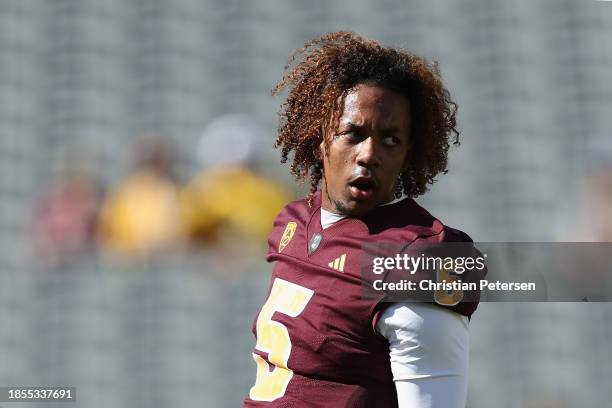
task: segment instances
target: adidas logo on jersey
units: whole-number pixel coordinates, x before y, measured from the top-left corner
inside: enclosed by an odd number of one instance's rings
[[[342,254],[341,256],[328,263],[328,266],[332,268],[341,272],[343,272],[346,258],[346,254]]]

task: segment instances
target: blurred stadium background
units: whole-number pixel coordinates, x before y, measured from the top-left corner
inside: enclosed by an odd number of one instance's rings
[[[253,184],[269,182],[296,198],[304,192],[292,184],[272,147],[280,101],[269,96],[269,90],[281,77],[288,54],[309,38],[328,31],[348,29],[439,61],[444,77],[458,103],[463,144],[451,153],[450,170],[420,202],[450,225],[466,230],[476,241],[611,241],[612,149],[612,3],[585,0],[331,1],[109,0],[1,0],[0,15],[0,385],[76,385],[79,407],[238,406],[254,380],[252,320],[264,299],[269,271],[263,260],[264,238],[244,220],[208,222],[197,217],[211,190],[189,193],[210,164],[201,158],[220,144],[206,144],[204,129],[224,114],[247,115],[261,126],[249,136]],[[469,407],[605,407],[612,401],[612,306],[606,303],[504,304],[483,303],[473,319]],[[141,146],[142,135],[154,135],[174,156],[166,159],[162,182],[153,180],[154,197],[170,198],[167,205],[153,208],[148,215],[157,222],[159,211],[171,222],[175,213],[195,213],[197,228],[125,250],[100,231],[100,218],[114,192],[135,171],[133,150]],[[217,154],[233,158],[245,142],[236,141]],[[229,202],[244,195],[239,185],[230,183]],[[182,199],[191,194],[197,203],[185,210]]]

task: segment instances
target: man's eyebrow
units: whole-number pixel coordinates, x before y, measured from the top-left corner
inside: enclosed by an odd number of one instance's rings
[[[339,128],[343,129],[352,130],[359,130],[365,127],[364,125],[360,125],[349,121],[347,122],[342,122],[339,124]],[[393,135],[399,133],[400,129],[397,127],[388,127],[390,128],[385,128],[380,131],[382,134],[389,135]]]
[[[395,134],[399,132],[399,129],[395,127],[389,127],[391,128],[386,128],[381,130],[382,133],[385,134]]]
[[[344,122],[340,123],[340,127],[342,127],[354,129],[360,129],[364,127],[363,125],[359,125],[349,121],[350,122]]]

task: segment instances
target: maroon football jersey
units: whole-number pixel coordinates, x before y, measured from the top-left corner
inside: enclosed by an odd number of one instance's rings
[[[423,242],[470,241],[467,235],[459,231],[446,227],[411,199],[406,199],[394,204],[378,207],[362,218],[344,218],[323,231],[321,224],[321,196],[317,193],[310,208],[305,199],[291,203],[284,208],[276,219],[269,240],[268,262],[275,262],[267,300],[254,323],[253,329],[257,342],[253,355],[257,366],[256,382],[244,402],[244,407],[397,407],[397,398],[390,368],[388,341],[375,330],[377,316],[390,304],[384,304],[384,294],[364,298],[360,269],[362,244],[383,241],[400,243]],[[468,316],[476,309],[476,301],[452,306],[453,310]]]

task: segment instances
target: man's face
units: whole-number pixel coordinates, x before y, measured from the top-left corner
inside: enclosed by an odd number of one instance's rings
[[[322,208],[332,212],[352,216],[364,215],[374,208],[393,199],[395,183],[400,172],[405,169],[410,135],[411,121],[410,104],[407,98],[397,93],[378,86],[361,84],[349,91],[344,100],[344,108],[338,122],[338,129],[330,129],[328,148],[323,142],[320,147],[323,155],[324,176],[322,191]]]

